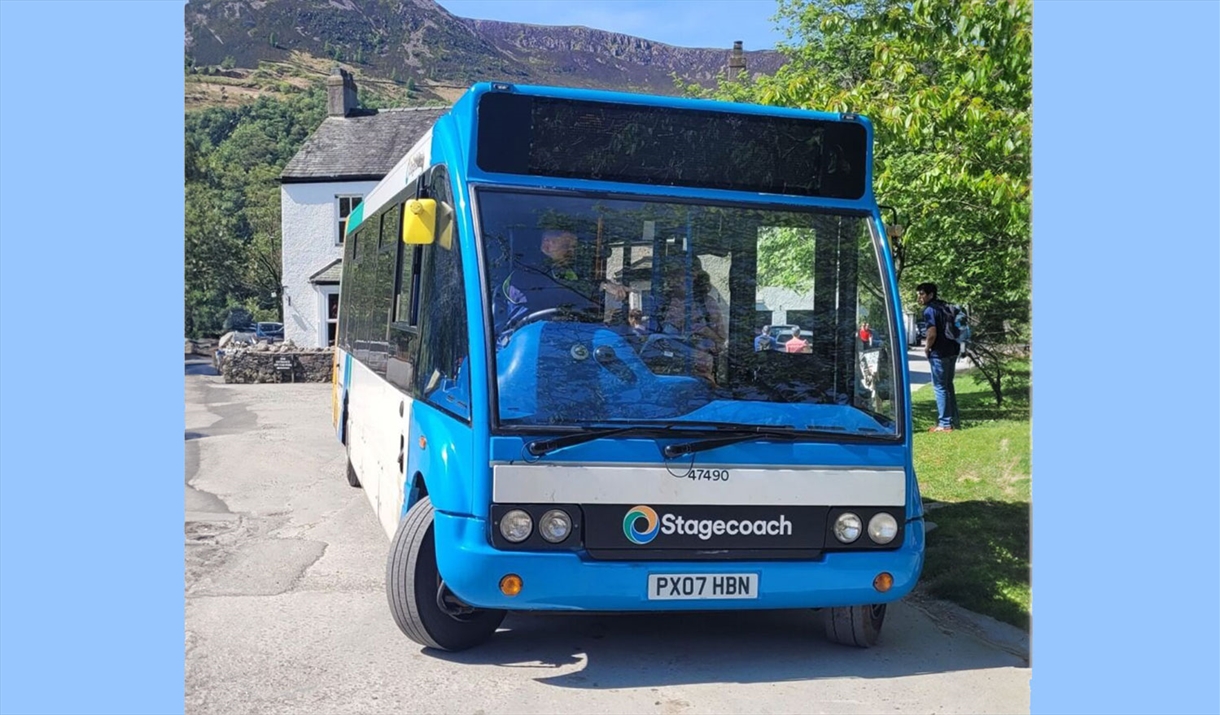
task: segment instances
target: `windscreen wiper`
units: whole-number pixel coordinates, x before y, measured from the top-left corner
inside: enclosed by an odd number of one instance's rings
[[[665,446],[662,451],[665,458],[670,459],[680,456],[746,441],[767,438],[788,440],[797,439],[809,431],[800,432],[790,429],[764,429],[752,429],[734,435]]]
[[[891,429],[894,425],[894,419],[888,415],[870,410],[866,408],[857,406],[853,406],[854,408],[872,417],[885,427],[890,427]]]
[[[649,431],[668,428],[667,426],[643,425],[638,424],[627,427],[607,428],[597,428],[578,433],[550,439],[540,439],[529,442],[526,446],[526,450],[531,456],[540,457],[555,450],[583,443],[604,437],[627,433],[633,431]]]

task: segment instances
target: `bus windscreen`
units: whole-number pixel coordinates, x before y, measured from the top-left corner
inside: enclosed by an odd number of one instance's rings
[[[486,172],[743,191],[853,200],[862,198],[866,191],[867,159],[867,132],[861,123],[589,101],[496,92],[483,95],[479,102],[476,162]]]

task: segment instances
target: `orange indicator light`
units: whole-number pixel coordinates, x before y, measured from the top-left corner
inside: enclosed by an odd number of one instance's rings
[[[522,578],[515,574],[508,574],[501,579],[499,585],[501,591],[506,595],[512,597],[516,596],[521,592],[523,585]]]

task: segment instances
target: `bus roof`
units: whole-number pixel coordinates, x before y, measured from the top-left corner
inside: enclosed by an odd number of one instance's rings
[[[716,100],[593,89],[535,85],[524,85],[502,82],[486,82],[475,84],[462,95],[454,105],[456,109],[465,102],[475,102],[480,95],[489,92],[507,92],[535,96],[621,104],[632,104],[704,111],[771,116],[785,116],[802,119],[861,122],[871,127],[871,122],[862,115],[811,110],[787,107],[730,102]]]

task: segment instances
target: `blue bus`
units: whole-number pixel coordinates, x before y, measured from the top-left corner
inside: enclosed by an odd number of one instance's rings
[[[872,128],[864,116],[578,89],[484,83],[467,91],[351,213],[344,256],[333,392],[335,429],[348,454],[348,483],[363,489],[391,542],[385,579],[390,611],[404,634],[426,647],[456,652],[491,639],[508,611],[622,612],[749,609],[819,609],[830,640],[864,648],[876,644],[888,605],[914,588],[924,561],[923,511],[912,463],[904,329],[886,230],[871,188]],[[870,345],[857,338],[864,321],[872,327]]]

